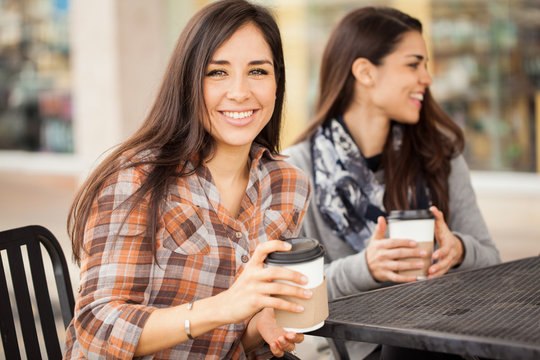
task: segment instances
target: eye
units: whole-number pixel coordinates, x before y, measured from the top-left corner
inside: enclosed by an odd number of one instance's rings
[[[408,66],[414,69],[417,69],[419,67],[420,63],[419,62],[416,62],[408,64]]]
[[[254,69],[250,70],[249,74],[257,77],[259,76],[268,75],[268,72],[266,70],[259,68]]]
[[[221,78],[226,76],[227,74],[224,70],[218,69],[217,69],[209,71],[206,75],[208,77]]]

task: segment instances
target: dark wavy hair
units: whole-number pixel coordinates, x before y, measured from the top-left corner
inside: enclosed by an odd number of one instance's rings
[[[314,120],[297,140],[298,142],[311,138],[318,128],[337,116],[344,114],[353,100],[355,79],[351,71],[353,62],[359,58],[365,58],[375,65],[382,64],[384,57],[393,52],[402,39],[404,34],[411,31],[422,32],[422,25],[420,21],[396,9],[383,7],[362,7],[349,12],[334,29],[328,41],[322,59]],[[433,203],[449,218],[448,176],[450,172],[450,162],[452,158],[463,151],[464,139],[462,131],[454,122],[439,106],[433,98],[430,91],[426,89],[418,123],[413,125],[404,125],[403,142],[398,152],[392,149],[392,128],[389,132],[382,155],[382,163],[386,187],[384,202],[387,211],[398,209],[408,209],[416,206],[416,198],[411,205],[408,198],[409,189],[415,195],[419,173],[429,189]],[[391,127],[397,125],[393,121]]]
[[[222,0],[210,4],[194,15],[180,35],[163,78],[159,92],[151,109],[143,124],[134,135],[117,147],[93,172],[79,190],[70,209],[67,224],[68,230],[72,243],[74,261],[80,263],[85,227],[92,205],[105,183],[123,169],[144,164],[152,165],[145,183],[129,198],[132,208],[139,201],[148,196],[150,200],[147,234],[152,240],[152,248],[155,255],[156,243],[155,237],[160,209],[159,204],[166,194],[167,187],[176,177],[189,175],[185,164],[196,158],[195,169],[214,152],[215,145],[213,139],[203,126],[204,118],[208,115],[203,95],[203,81],[207,66],[216,50],[242,26],[251,23],[260,29],[272,52],[277,86],[274,112],[269,122],[256,137],[254,141],[269,149],[273,153],[279,153],[280,133],[285,86],[285,72],[281,36],[274,18],[266,9],[243,0]],[[139,154],[149,150],[157,155],[150,160],[140,160]],[[129,155],[128,162],[121,158]]]

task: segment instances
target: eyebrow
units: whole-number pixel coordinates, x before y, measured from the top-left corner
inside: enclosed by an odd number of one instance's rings
[[[410,54],[412,55],[407,55],[407,57],[414,57],[421,61],[424,59],[424,56],[416,54]]]
[[[273,63],[269,60],[264,59],[262,60],[254,60],[249,62],[248,65],[252,66],[253,65],[261,65],[268,64],[273,66]],[[212,60],[211,59],[210,64],[221,65],[230,65],[230,62],[226,60]]]

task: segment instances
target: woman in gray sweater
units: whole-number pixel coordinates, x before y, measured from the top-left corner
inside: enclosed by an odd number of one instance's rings
[[[327,252],[326,276],[328,281],[329,299],[374,289],[392,283],[416,281],[416,276],[400,274],[400,270],[419,268],[422,262],[412,263],[403,260],[411,257],[420,258],[429,256],[409,239],[387,239],[385,215],[392,210],[415,209],[429,209],[435,217],[436,250],[432,254],[433,263],[429,269],[429,277],[441,276],[450,271],[486,266],[500,262],[499,254],[490,236],[478,207],[462,153],[464,142],[462,130],[441,110],[429,92],[431,78],[427,70],[427,50],[421,33],[422,25],[418,20],[394,9],[367,7],[353,10],[343,18],[331,34],[322,59],[315,119],[296,144],[285,151],[290,162],[308,174],[315,190],[303,225],[304,234],[323,242]],[[364,358],[373,351],[375,345],[356,343],[354,349],[348,346],[351,358]]]

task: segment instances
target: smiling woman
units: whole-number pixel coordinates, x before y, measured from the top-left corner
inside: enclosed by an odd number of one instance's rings
[[[325,269],[330,299],[380,287],[390,282],[410,282],[418,280],[416,276],[405,274],[401,271],[421,268],[424,259],[431,263],[428,277],[441,276],[450,271],[484,266],[500,262],[499,254],[489,234],[476,202],[467,167],[462,155],[464,141],[462,131],[441,109],[430,94],[431,78],[427,70],[427,51],[422,35],[422,24],[416,19],[393,8],[364,7],[349,12],[334,29],[325,48],[321,65],[319,90],[314,121],[302,135],[296,145],[285,151],[290,157],[290,162],[310,175],[314,188],[314,198],[309,207],[303,227],[304,234],[324,242],[330,263]],[[385,217],[391,210],[429,209],[435,217],[435,238],[437,246],[431,257],[412,239],[387,238]],[[371,353],[377,345],[355,343],[348,345],[351,358],[360,359]],[[410,357],[398,351],[394,354],[382,352],[385,359]],[[415,354],[409,358],[440,358],[430,354]],[[408,263],[407,258],[417,259]]]
[[[137,133],[117,148],[90,176],[80,190],[72,206],[68,223],[75,258],[81,264],[81,285],[73,320],[67,330],[65,358],[128,358],[152,354],[154,359],[200,358],[217,359],[244,359],[248,354],[266,356],[271,352],[279,357],[303,340],[303,335],[285,331],[276,324],[273,309],[302,312],[300,305],[272,296],[287,295],[305,299],[312,295],[299,286],[273,282],[278,279],[302,285],[307,281],[300,273],[282,268],[265,268],[262,264],[268,253],[291,249],[281,239],[296,236],[307,205],[310,184],[304,174],[279,158],[278,149],[285,78],[281,39],[276,23],[266,9],[241,0],[225,0],[212,3],[195,15],[181,34],[164,77],[163,83],[150,113]]]

